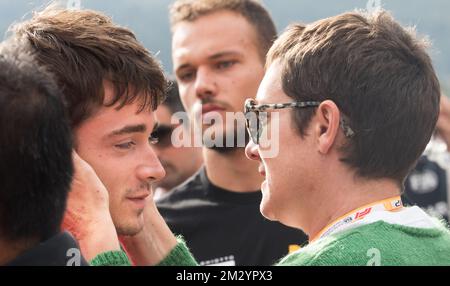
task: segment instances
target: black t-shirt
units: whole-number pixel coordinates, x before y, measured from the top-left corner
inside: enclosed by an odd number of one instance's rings
[[[182,235],[197,261],[202,265],[272,265],[288,253],[290,249],[306,244],[307,238],[302,231],[285,226],[280,223],[267,220],[261,214],[259,208],[262,196],[261,191],[238,193],[226,190],[213,185],[207,177],[205,169],[203,167],[199,172],[182,185],[178,187],[157,203],[158,209],[173,232]]]
[[[89,265],[82,255],[77,242],[69,232],[62,232],[26,251],[5,265],[10,266],[89,266]]]

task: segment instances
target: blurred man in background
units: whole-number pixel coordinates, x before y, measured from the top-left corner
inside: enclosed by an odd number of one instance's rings
[[[409,175],[405,183],[405,188],[403,198],[407,204],[416,205],[424,209],[430,214],[437,217],[443,218],[449,221],[450,203],[450,155],[449,151],[450,145],[450,101],[446,95],[442,94],[440,104],[440,111],[435,132],[427,146],[424,153],[419,159],[416,166]]]
[[[184,136],[192,134],[190,121],[185,115],[185,111],[180,99],[178,91],[178,86],[175,80],[171,80],[165,101],[159,106],[155,113],[158,123],[153,135],[158,138],[158,142],[153,145],[155,152],[166,172],[166,176],[161,180],[155,183],[155,187],[154,200],[158,200],[166,195],[175,187],[181,184],[199,170],[202,164],[202,149],[194,146],[173,146],[171,138],[175,129],[180,128]]]

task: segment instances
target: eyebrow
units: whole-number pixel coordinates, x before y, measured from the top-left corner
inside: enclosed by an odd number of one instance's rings
[[[141,133],[146,131],[147,129],[146,125],[144,124],[139,124],[135,125],[128,125],[116,130],[112,131],[108,136],[109,137],[119,136],[121,135],[133,133]]]
[[[223,52],[220,52],[209,57],[207,58],[211,60],[217,59],[222,57],[231,56],[241,56],[243,55],[239,52],[235,51],[227,51]]]
[[[208,60],[215,60],[219,59],[223,57],[230,56],[235,56],[242,57],[242,53],[237,51],[223,51],[225,52],[220,52],[212,55],[208,57]],[[177,67],[175,71],[177,71],[181,70],[185,68],[191,67],[191,64],[187,63],[185,64],[183,64],[178,67]]]

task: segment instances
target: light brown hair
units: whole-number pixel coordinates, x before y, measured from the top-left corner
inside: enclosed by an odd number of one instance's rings
[[[192,22],[202,16],[216,12],[226,10],[234,12],[243,17],[252,25],[256,33],[258,42],[257,45],[261,57],[264,61],[267,53],[277,35],[276,28],[270,15],[266,9],[262,5],[259,1],[253,0],[178,0],[170,7],[170,18],[172,29],[180,22],[185,21]]]

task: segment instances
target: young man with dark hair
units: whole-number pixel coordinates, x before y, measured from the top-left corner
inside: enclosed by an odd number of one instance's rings
[[[0,192],[0,265],[87,265],[76,242],[68,232],[60,232],[60,228],[73,175],[72,152],[72,138],[60,91],[47,71],[35,63],[31,54],[20,44],[14,41],[10,41],[0,44],[0,181],[2,185]],[[71,263],[72,254],[75,260]]]
[[[38,63],[53,73],[59,86],[62,90],[62,96],[66,104],[75,141],[75,148],[80,157],[90,165],[108,190],[110,196],[101,189],[89,195],[82,187],[83,175],[73,185],[65,221],[65,226],[72,231],[79,241],[85,257],[91,261],[98,252],[121,249],[117,242],[105,243],[104,237],[117,237],[117,235],[132,235],[137,233],[143,228],[143,219],[142,215],[146,199],[151,193],[151,184],[166,174],[150,144],[153,140],[151,134],[155,124],[154,111],[165,95],[166,81],[160,65],[136,39],[131,31],[115,24],[106,16],[97,12],[86,10],[65,10],[51,7],[34,15],[32,19],[15,26],[13,37],[27,42]],[[87,200],[88,195],[94,196],[93,200]],[[110,227],[113,220],[115,228]],[[103,209],[109,209],[111,215]]]

